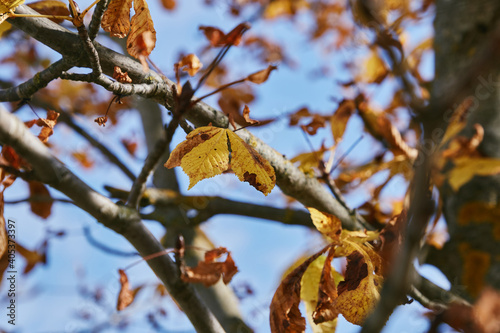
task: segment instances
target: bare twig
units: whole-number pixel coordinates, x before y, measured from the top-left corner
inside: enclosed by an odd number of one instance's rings
[[[90,228],[88,226],[83,228],[83,232],[86,239],[89,244],[102,251],[108,254],[110,254],[125,257],[132,257],[139,256],[139,252],[127,252],[115,249],[108,246],[98,241],[92,236]]]
[[[90,40],[93,41],[96,37],[100,28],[102,18],[109,4],[110,0],[102,0],[97,3],[97,4],[94,10],[90,24],[89,23],[88,33]]]

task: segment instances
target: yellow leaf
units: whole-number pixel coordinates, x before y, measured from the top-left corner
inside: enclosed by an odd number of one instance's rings
[[[388,71],[384,61],[379,57],[378,53],[373,49],[370,56],[365,59],[362,67],[362,71],[359,74],[359,79],[364,82],[369,83],[381,83],[388,73]]]
[[[0,20],[0,40],[6,32],[12,28],[12,25],[8,22],[1,22],[1,17]],[[6,18],[8,17],[6,16],[5,16]]]
[[[342,227],[340,219],[333,215],[329,214],[323,213],[314,208],[308,207],[310,214],[313,223],[320,232],[324,235],[328,237],[332,240],[339,240],[342,231]]]
[[[110,36],[115,37],[123,38],[127,36],[130,30],[130,11],[132,4],[132,0],[112,0],[109,5],[103,16],[101,24],[103,30],[110,33]]]
[[[310,175],[314,175],[314,168],[318,168],[320,161],[322,161],[325,152],[334,148],[327,148],[323,146],[318,151],[305,153],[300,154],[294,157],[290,161],[293,163],[299,162],[299,169],[306,174]]]
[[[465,128],[466,124],[467,116],[471,106],[472,106],[473,98],[467,98],[460,104],[454,112],[450,120],[450,122],[441,141],[440,146],[444,145],[447,142],[453,137],[457,135]]]
[[[344,100],[339,104],[338,108],[330,119],[331,129],[335,144],[339,143],[341,141],[347,125],[347,123],[356,108],[354,101],[350,100]]]
[[[42,0],[28,4],[29,7],[35,10],[39,13],[45,15],[66,16],[70,16],[70,12],[67,5],[64,2],[56,0]],[[51,20],[56,23],[60,23],[64,21],[64,19],[58,18],[52,18]]]
[[[232,151],[231,167],[240,180],[247,182],[265,195],[269,194],[274,187],[276,182],[275,171],[268,161],[261,157],[251,146],[246,143],[232,131],[226,129],[227,136],[228,136]]]
[[[227,144],[227,139],[224,129],[218,127],[213,136],[209,138],[201,144],[195,147],[182,158],[181,166],[190,179],[189,190],[202,179],[210,178],[223,172],[229,168],[229,152]]]
[[[299,10],[304,9],[309,7],[308,2],[304,0],[279,0],[275,1],[271,1],[266,7],[263,15],[266,19],[270,19],[275,18],[281,16],[293,15]]]
[[[131,20],[131,30],[127,40],[127,50],[130,55],[138,59],[149,56],[153,48],[156,41],[156,33],[150,13],[146,1],[142,0],[134,0],[134,9],[135,13]],[[150,35],[150,39],[153,45],[145,45],[141,40],[144,33],[148,33]]]
[[[12,11],[18,6],[24,3],[24,0],[12,0],[14,1],[8,0],[0,0],[0,14],[6,13]]]
[[[457,191],[459,188],[470,180],[476,175],[481,176],[486,176],[498,174],[500,173],[500,159],[484,158],[478,158],[463,157],[455,159],[455,166],[448,174],[448,179],[449,183],[453,190]]]
[[[168,160],[165,164],[165,167],[170,168],[177,166],[181,166],[186,174],[190,177],[190,184],[189,189],[202,179],[210,178],[223,172],[229,169],[229,155],[228,142],[231,146],[231,167],[240,180],[248,182],[258,190],[267,195],[274,188],[276,179],[274,170],[267,160],[263,159],[255,150],[230,130],[209,126],[201,127],[193,131],[187,136],[185,141],[178,145],[172,152]]]

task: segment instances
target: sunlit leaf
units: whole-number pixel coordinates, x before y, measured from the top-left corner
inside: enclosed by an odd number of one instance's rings
[[[187,56],[183,57],[179,63],[179,68],[180,68],[184,71],[188,72],[189,76],[194,76],[203,66],[201,62],[198,57],[194,54],[188,54]]]
[[[120,280],[119,280],[121,288],[118,296],[117,305],[116,307],[118,311],[122,311],[123,310],[131,304],[134,300],[134,294],[130,287],[130,284],[127,276],[124,270],[120,269],[119,268],[118,272],[120,276]]]
[[[183,281],[193,283],[201,283],[208,287],[218,282],[222,278],[224,284],[228,284],[232,279],[232,278],[238,271],[234,261],[231,256],[230,252],[225,248],[218,248],[205,252],[205,261],[200,261],[196,267],[183,267],[181,270],[182,274],[181,277]],[[226,261],[221,262],[217,262],[216,259],[227,253]]]
[[[29,181],[28,184],[29,184],[30,196],[34,199],[30,203],[31,211],[35,214],[45,219],[46,219],[50,216],[53,203],[53,201],[47,188],[44,184],[36,181]]]
[[[55,0],[41,0],[43,1],[38,1],[28,4],[29,7],[35,10],[39,13],[43,15],[68,16],[70,15],[70,13],[67,4],[61,1]],[[50,19],[55,22],[59,23],[63,22],[63,19]]]
[[[18,6],[24,3],[24,0],[0,0],[0,14],[6,13],[10,11],[15,9]]]
[[[274,66],[270,65],[265,69],[252,74],[247,77],[247,80],[253,83],[260,84],[264,83],[269,78],[270,74],[272,71],[277,69],[277,66]]]
[[[132,6],[132,0],[112,0],[109,4],[107,9],[104,14],[102,19],[101,26],[103,30],[110,33],[110,36],[115,37],[124,38],[129,34],[131,25],[130,20],[130,10]]]
[[[155,46],[156,40],[156,33],[147,3],[143,0],[134,0],[134,9],[135,13],[131,20],[131,29],[127,41],[127,50],[130,55],[138,59],[142,59],[151,53]]]
[[[323,213],[314,208],[308,207],[310,214],[313,223],[320,232],[325,236],[329,237],[330,241],[338,241],[342,230],[342,225],[340,220],[335,215]]]
[[[457,191],[462,186],[471,180],[475,176],[486,176],[495,175],[500,173],[500,159],[486,158],[479,158],[461,157],[454,160],[455,167],[447,174],[449,183],[453,190]]]

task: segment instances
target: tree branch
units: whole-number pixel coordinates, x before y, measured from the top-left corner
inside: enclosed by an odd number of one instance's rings
[[[15,151],[32,165],[34,173],[38,179],[63,193],[74,201],[76,205],[91,215],[107,227],[124,236],[138,251],[142,257],[164,250],[162,246],[141,221],[137,211],[124,206],[119,206],[92,189],[69,170],[64,165],[51,155],[47,147],[37,138],[31,134],[23,123],[4,109],[0,107],[0,143],[10,145]],[[170,294],[186,314],[198,332],[224,332],[218,321],[193,290],[192,286],[181,281],[176,264],[166,255],[146,262],[165,285]]]
[[[307,176],[275,150],[265,144],[246,130],[241,130],[236,133],[256,149],[275,168],[278,185],[284,193],[295,198],[306,206],[314,207],[322,211],[335,215],[342,221],[344,228],[352,230],[371,229],[361,218],[353,217],[347,209],[332,196],[326,188],[315,179]],[[106,89],[116,92],[113,87],[121,87],[129,90],[118,92],[122,94],[136,93],[144,97],[149,97],[162,104],[171,110],[173,106],[173,94],[170,87],[174,84],[169,80],[162,84],[157,84],[163,80],[155,72],[143,73],[140,63],[100,45],[95,43],[96,50],[98,51],[103,73],[112,76],[114,66],[118,66],[128,73],[134,82],[157,82],[144,86],[140,89],[130,88],[140,86],[133,84],[119,84],[101,74],[100,79],[108,86]],[[28,33],[36,39],[64,55],[77,57],[78,48],[74,49],[70,46],[79,44],[78,36],[70,32],[49,20],[43,19],[18,18],[9,21],[18,28]],[[197,126],[204,126],[211,122],[214,126],[227,127],[228,119],[224,114],[204,103],[200,102],[193,106],[186,115],[187,119]],[[19,13],[30,13],[31,9],[22,5],[16,8]]]

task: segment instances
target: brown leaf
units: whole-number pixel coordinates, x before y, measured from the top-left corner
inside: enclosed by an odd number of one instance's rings
[[[310,123],[306,125],[302,125],[301,127],[304,131],[310,135],[314,135],[316,134],[318,129],[320,128],[324,128],[325,126],[326,118],[318,114],[314,114],[312,119]]]
[[[128,279],[128,278],[124,270],[120,269],[119,268],[118,272],[120,276],[120,281],[121,288],[118,296],[117,305],[117,310],[120,311],[124,309],[130,305],[134,300],[134,292],[130,289],[130,285]]]
[[[270,74],[272,71],[277,69],[277,66],[269,65],[266,69],[259,71],[249,75],[246,79],[251,82],[257,84],[261,84],[265,82],[269,78]]]
[[[189,76],[194,76],[203,66],[201,62],[198,57],[194,54],[188,54],[187,56],[183,57],[179,63],[178,64],[180,69],[181,67],[183,71],[188,72]]]
[[[207,252],[206,252],[204,261],[199,262],[197,266],[193,268],[189,267],[184,267],[181,277],[183,281],[193,283],[202,283],[207,287],[216,284],[220,279],[222,277],[224,284],[228,284],[232,278],[238,271],[238,270],[229,252],[224,248],[218,248]],[[214,260],[227,252],[227,259],[223,262],[217,262]]]
[[[380,246],[376,249],[382,259],[382,275],[385,276],[391,271],[393,262],[396,254],[398,253],[403,241],[403,234],[406,218],[406,212],[404,209],[400,214],[393,217],[385,226],[380,233]]]
[[[313,116],[305,106],[294,113],[290,115],[290,121],[289,125],[292,126],[294,126],[298,124],[300,120],[301,119],[306,117]]]
[[[122,38],[126,37],[129,33],[131,24],[130,21],[130,11],[132,4],[132,0],[111,0],[109,5],[103,16],[102,20],[101,25],[104,31],[109,32],[111,37],[115,37]]]
[[[36,265],[41,264],[46,264],[46,260],[47,246],[49,244],[45,240],[37,250],[29,250],[24,247],[20,244],[16,242],[16,251],[22,256],[26,259],[26,265],[23,271],[23,274],[28,274]]]
[[[83,167],[88,169],[93,167],[94,163],[88,156],[86,151],[76,151],[71,153],[72,157],[76,159],[81,165]]]
[[[129,77],[127,72],[122,72],[121,68],[115,65],[113,75],[112,77],[121,83],[132,83],[132,79]]]
[[[250,24],[247,22],[243,22],[238,25],[226,35],[225,34],[224,40],[224,44],[229,45],[237,46],[240,42],[243,34],[246,30],[250,29]]]
[[[216,47],[224,46],[225,44],[225,33],[221,30],[219,28],[208,26],[200,26],[198,30],[202,30],[205,36],[209,42],[210,42],[211,46]]]
[[[53,133],[53,129],[57,122],[57,120],[60,114],[52,110],[48,110],[47,113],[47,118],[45,119],[41,118],[37,120],[36,124],[42,128],[38,137],[43,143],[47,143],[48,139]]]
[[[65,16],[69,16],[70,14],[67,6],[64,2],[56,0],[43,0],[28,4],[29,7],[35,10],[39,13],[43,15]],[[49,19],[56,23],[60,23],[64,21],[63,19],[56,18],[52,19]]]
[[[483,333],[496,333],[500,332],[500,292],[490,287],[486,287],[482,292],[479,298],[473,306],[473,310],[474,318],[479,327],[481,327]]]
[[[260,122],[257,120],[251,119],[250,116],[250,110],[248,106],[246,104],[243,110],[243,116],[246,122],[250,124],[257,124]]]
[[[131,156],[135,156],[136,151],[138,147],[138,143],[135,141],[124,138],[125,139],[121,139],[121,142],[125,148]]]
[[[50,193],[44,184],[40,182],[36,181],[28,181],[30,193],[30,197],[34,198],[34,200],[30,202],[31,211],[35,214],[45,219],[46,219],[50,216],[53,203]]]
[[[306,323],[300,312],[299,308],[301,289],[301,281],[304,274],[310,264],[331,247],[329,245],[310,257],[285,277],[277,289],[271,302],[270,309],[270,324],[272,333],[287,333],[304,332]]]
[[[176,0],[161,0],[162,6],[166,9],[170,11],[174,10],[176,6]]]
[[[130,55],[137,59],[144,60],[151,52],[154,49],[156,41],[156,33],[147,3],[143,0],[134,0],[134,9],[135,13],[131,20],[131,29],[127,41],[127,50]]]
[[[353,100],[343,100],[339,105],[333,116],[331,117],[330,121],[331,129],[335,144],[339,143],[341,141],[345,131],[348,121],[355,110],[356,106]]]
[[[316,308],[313,314],[313,320],[315,324],[318,324],[336,319],[339,313],[334,306],[334,302],[338,296],[337,293],[337,289],[331,275],[331,263],[334,257],[335,253],[335,248],[332,247],[329,251],[328,255],[322,270],[320,282],[318,292],[318,300]]]
[[[107,116],[100,116],[102,117],[98,117],[94,119],[94,123],[95,122],[100,126],[101,126],[105,127],[105,123],[106,124],[108,119]]]

